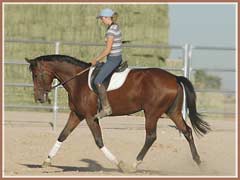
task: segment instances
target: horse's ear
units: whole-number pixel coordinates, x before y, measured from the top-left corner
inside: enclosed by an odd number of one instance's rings
[[[32,71],[32,68],[36,66],[37,66],[36,61],[35,61],[32,59],[25,58],[25,60],[28,64],[29,62],[29,70]]]
[[[31,59],[25,58],[26,62],[30,64],[31,64]]]
[[[27,61],[27,63],[31,64],[31,59],[25,58],[25,61]]]

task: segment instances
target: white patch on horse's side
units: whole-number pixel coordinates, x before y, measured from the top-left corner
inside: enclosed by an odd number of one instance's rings
[[[114,90],[119,88],[123,85],[126,80],[129,73],[131,69],[129,68],[128,68],[122,72],[116,72],[112,75],[107,91],[109,91]],[[91,90],[92,90],[91,84],[90,80],[91,82],[91,76],[93,71],[95,67],[91,67],[89,71],[88,80],[88,85]]]
[[[101,150],[107,158],[109,160],[115,164],[118,165],[119,163],[119,162],[113,154],[104,146],[101,148]]]
[[[56,142],[50,151],[48,156],[51,158],[55,156],[62,144],[62,142],[56,141]]]

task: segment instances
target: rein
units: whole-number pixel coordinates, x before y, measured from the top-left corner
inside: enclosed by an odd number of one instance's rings
[[[51,90],[61,85],[63,85],[70,81],[78,76],[82,74],[91,68],[93,66],[91,66],[78,73],[72,77],[71,78],[59,83],[56,85],[51,87]]]

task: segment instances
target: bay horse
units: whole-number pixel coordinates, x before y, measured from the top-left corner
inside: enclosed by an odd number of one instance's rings
[[[176,76],[166,71],[159,68],[137,68],[130,71],[126,80],[122,86],[118,89],[110,91],[107,94],[113,111],[112,116],[128,115],[143,110],[145,117],[145,142],[141,150],[137,156],[134,165],[134,170],[142,162],[147,152],[156,139],[157,122],[163,113],[167,114],[170,119],[175,123],[178,130],[182,132],[189,144],[193,160],[200,166],[201,161],[195,145],[191,129],[184,120],[182,114],[183,98],[184,88],[186,95],[186,104],[188,111],[188,115],[193,128],[196,134],[203,135],[211,130],[209,125],[206,121],[202,120],[200,115],[196,109],[196,95],[192,83],[186,78],[182,76]],[[67,122],[64,128],[60,134],[56,142],[50,151],[48,157],[43,163],[43,167],[51,165],[51,160],[56,154],[63,142],[82,120],[86,120],[87,124],[91,131],[97,146],[104,154],[106,158],[116,165],[121,171],[127,171],[130,169],[124,163],[116,158],[104,144],[98,119],[93,118],[97,111],[97,95],[88,87],[88,69],[92,64],[84,62],[72,57],[64,55],[47,55],[41,56],[34,59],[25,59],[30,64],[29,68],[32,73],[34,88],[34,98],[42,104],[48,100],[47,95],[52,89],[51,85],[55,77],[61,82],[71,79],[72,80],[62,85],[68,93],[69,106],[71,111]],[[79,76],[74,77],[78,72],[84,72]]]

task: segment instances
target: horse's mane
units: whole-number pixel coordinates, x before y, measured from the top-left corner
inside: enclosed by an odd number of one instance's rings
[[[36,62],[39,61],[57,61],[70,63],[74,65],[81,66],[79,67],[86,68],[88,67],[92,64],[84,62],[76,58],[70,56],[64,55],[59,55],[56,54],[52,55],[48,55],[40,56],[32,60]]]

